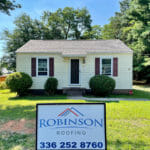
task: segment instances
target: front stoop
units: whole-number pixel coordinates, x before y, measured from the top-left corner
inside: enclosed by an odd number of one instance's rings
[[[69,96],[81,96],[85,94],[85,89],[83,88],[66,88],[64,89],[63,90],[63,94],[67,94]]]

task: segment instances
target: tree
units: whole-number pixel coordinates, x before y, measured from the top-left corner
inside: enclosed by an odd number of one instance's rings
[[[4,31],[4,38],[6,41],[5,54],[2,59],[2,64],[9,70],[15,70],[16,66],[16,55],[15,51],[22,46],[31,39],[45,40],[54,39],[80,39],[85,31],[90,30],[91,26],[91,18],[89,13],[86,8],[80,9],[74,9],[70,7],[67,7],[62,10],[63,9],[59,9],[55,12],[53,12],[45,11],[41,18],[42,18],[42,20],[38,20],[30,18],[30,16],[26,14],[23,14],[17,18],[14,22],[15,26],[16,26],[12,33],[7,30]]]
[[[120,31],[121,25],[121,20],[119,16],[120,15],[113,17],[110,18],[110,23],[105,25],[104,26],[102,30],[102,39],[121,39],[121,29]]]
[[[102,37],[101,38],[101,33],[102,27],[99,25],[95,25],[93,26],[92,26],[91,30],[85,31],[82,37],[82,39],[96,39],[94,40],[98,39],[101,39]]]
[[[126,17],[126,11],[128,10],[130,6],[130,1],[132,0],[122,0],[120,3],[120,12],[116,12],[114,17],[112,17],[108,20],[110,20],[110,23],[105,25],[104,26],[102,30],[102,38],[105,39],[120,39],[124,41],[124,39],[122,33],[122,27],[127,26],[128,26],[128,20],[124,17]]]
[[[134,51],[136,56],[137,56],[134,62],[134,70],[138,75],[138,79],[146,79],[148,83],[149,81],[150,83],[150,75],[149,77],[150,71],[149,61],[148,57],[150,56],[150,23],[149,25],[150,19],[150,15],[149,0],[132,0],[130,4],[130,8],[126,11],[126,19],[129,23],[128,26],[124,26],[122,29],[123,31],[123,35],[125,35],[126,36],[125,41]]]
[[[150,71],[150,66],[148,65],[150,60],[148,58],[150,55],[150,9],[149,5],[150,1],[148,0],[124,0],[120,2],[120,12],[117,12],[114,17],[111,18],[109,24],[105,25],[102,31],[102,38],[105,39],[109,39],[113,38],[116,39],[116,38],[120,39],[126,43],[134,52],[134,77],[139,80],[144,79],[146,79],[148,83],[149,81],[150,83],[150,75],[149,77]]]
[[[50,12],[48,11],[44,12],[43,17],[42,15],[43,22],[47,27],[54,31],[57,31],[57,33],[61,33],[62,38],[65,39],[80,39],[83,33],[84,32],[91,29],[91,21],[92,23],[91,17],[87,9],[85,8],[79,9],[75,9],[70,7],[66,7],[63,9],[59,8],[56,12]]]
[[[16,57],[15,51],[31,39],[53,39],[51,32],[48,28],[43,25],[43,23],[37,20],[32,20],[27,14],[23,14],[15,20],[14,23],[16,26],[16,28],[12,31],[14,32],[10,32],[7,30],[4,31],[4,35],[6,42],[5,52],[5,56],[3,56],[2,60],[2,64],[10,70],[15,70],[16,64],[15,65]]]
[[[1,0],[0,3],[0,11],[7,14],[8,15],[10,15],[10,11],[16,9],[17,8],[21,8],[21,5],[20,4],[16,4],[15,1],[15,0],[12,1],[8,0]]]
[[[128,9],[129,9],[131,0],[124,0],[120,1],[120,12],[123,16],[125,14]]]

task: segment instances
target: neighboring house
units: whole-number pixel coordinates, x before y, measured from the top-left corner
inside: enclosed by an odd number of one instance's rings
[[[13,73],[13,71],[11,71],[6,68],[2,68],[2,74],[5,75]]]
[[[95,75],[102,74],[112,77],[116,82],[116,86],[115,91],[122,92],[127,92],[132,89],[132,63],[133,51],[129,48],[122,42],[119,40],[58,40],[31,40],[17,50],[17,59],[16,57],[17,71],[20,72],[24,72],[32,76],[33,81],[32,90],[39,90],[44,89],[44,84],[48,77],[54,77],[58,79],[58,89],[62,90],[72,88],[89,89],[89,79]]]

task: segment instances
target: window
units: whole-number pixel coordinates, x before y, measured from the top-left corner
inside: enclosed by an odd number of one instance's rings
[[[101,74],[106,75],[112,75],[112,59],[110,58],[103,58],[102,61],[102,67]]]
[[[47,59],[38,59],[38,75],[43,75],[44,76],[48,75],[48,67],[47,63],[48,63]]]

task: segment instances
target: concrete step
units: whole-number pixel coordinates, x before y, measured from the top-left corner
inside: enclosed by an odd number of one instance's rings
[[[63,93],[68,95],[69,96],[82,96],[84,94],[85,90],[86,89],[78,88],[67,88],[63,90]]]

